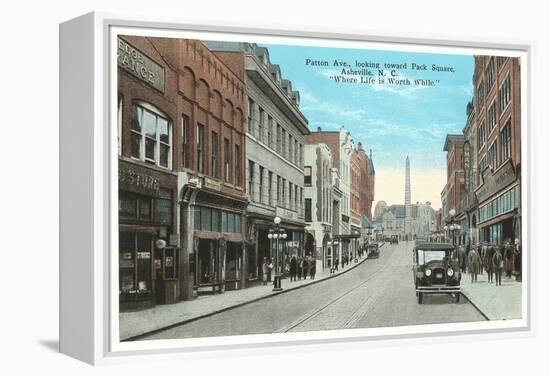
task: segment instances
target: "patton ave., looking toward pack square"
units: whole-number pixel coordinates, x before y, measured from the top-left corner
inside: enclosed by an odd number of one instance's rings
[[[280,66],[271,62],[268,49],[252,43],[202,41],[182,39],[121,36],[118,42],[119,283],[120,340],[179,338],[478,321],[521,318],[521,247],[519,59],[475,56],[474,97],[466,106],[468,120],[461,135],[448,135],[437,158],[447,157],[447,181],[441,191],[442,208],[435,210],[430,202],[411,203],[413,161],[403,155],[403,202],[390,205],[380,199],[374,209],[376,173],[373,152],[342,126],[338,131],[312,126],[300,108],[300,93],[281,73]],[[385,192],[376,192],[376,197],[383,198]]]

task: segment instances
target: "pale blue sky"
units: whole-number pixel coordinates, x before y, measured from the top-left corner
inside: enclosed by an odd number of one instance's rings
[[[433,54],[336,48],[277,45],[262,45],[268,47],[271,62],[280,66],[283,77],[292,81],[293,90],[299,90],[301,95],[301,110],[308,119],[311,130],[316,130],[319,125],[324,130],[338,130],[342,125],[349,129],[355,142],[362,142],[367,152],[372,149],[377,175],[376,200],[385,200],[391,203],[401,203],[403,188],[399,187],[392,192],[384,187],[394,187],[400,180],[399,176],[404,170],[406,156],[410,155],[413,190],[412,201],[432,201],[437,209],[440,204],[439,192],[443,189],[447,155],[442,151],[446,134],[461,133],[466,121],[466,105],[472,97],[472,79],[474,64],[473,56]],[[400,76],[412,80],[419,78],[439,80],[438,85],[431,87],[378,85],[338,84],[328,77],[342,69],[331,65],[335,59],[353,64],[356,60],[384,63],[407,63],[407,69],[399,71]],[[330,61],[331,67],[312,67],[305,64],[306,58]],[[431,64],[454,67],[455,73],[431,71]],[[411,69],[412,62],[428,65],[428,71],[419,71]],[[427,177],[425,181],[434,187],[424,187],[422,176]],[[380,181],[387,176],[387,181]]]

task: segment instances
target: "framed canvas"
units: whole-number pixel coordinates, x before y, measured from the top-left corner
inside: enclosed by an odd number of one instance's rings
[[[60,25],[61,148],[60,351],[93,364],[168,353],[185,355],[208,352],[338,344],[350,342],[466,335],[488,336],[532,332],[531,290],[532,268],[530,179],[533,150],[530,117],[533,44],[529,42],[472,40],[344,30],[330,33],[319,29],[262,29],[233,25],[215,25],[90,13]]]

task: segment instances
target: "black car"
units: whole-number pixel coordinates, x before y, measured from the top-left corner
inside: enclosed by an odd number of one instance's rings
[[[392,235],[390,240],[390,244],[398,244],[398,235]]]
[[[460,286],[461,274],[457,261],[453,259],[454,245],[447,243],[422,243],[416,245],[413,251],[413,275],[418,303],[421,304],[425,294],[450,294],[454,296],[456,302],[459,302],[460,296]]]
[[[379,256],[379,248],[378,243],[372,243],[367,246],[367,259],[378,258]]]

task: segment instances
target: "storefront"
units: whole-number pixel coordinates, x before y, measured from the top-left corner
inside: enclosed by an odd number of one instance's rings
[[[507,241],[513,243],[515,239],[521,237],[521,226],[519,218],[521,196],[519,179],[517,179],[513,167],[510,162],[498,169],[493,175],[484,174],[484,184],[476,192],[479,202],[477,214],[477,220],[479,231],[479,241],[484,244],[495,245],[501,245]]]
[[[244,199],[216,190],[211,183],[207,187],[192,185],[186,185],[183,190],[182,213],[182,229],[190,229],[184,236],[184,255],[189,259],[189,272],[187,280],[183,282],[194,296],[213,293],[222,293],[228,290],[240,289],[244,287],[248,278],[247,250],[244,233],[244,213],[247,203]],[[208,177],[202,179],[208,181]]]
[[[174,201],[176,178],[170,172],[164,173],[119,159],[119,293],[121,310],[129,310],[152,306],[156,304],[172,303],[178,300],[179,296],[177,279],[178,275],[178,238],[174,230]]]

